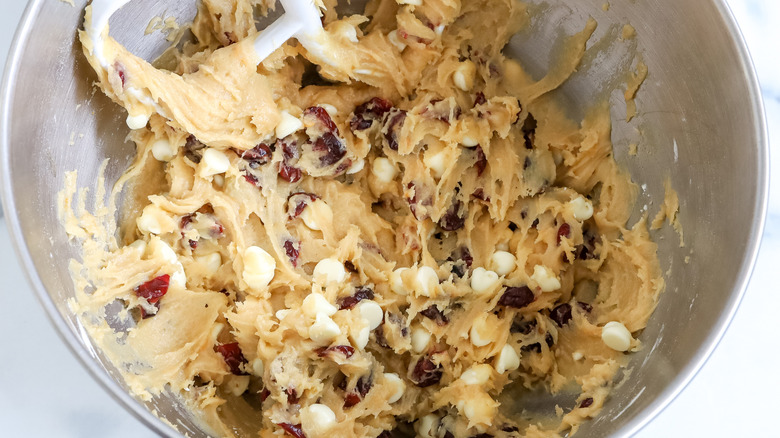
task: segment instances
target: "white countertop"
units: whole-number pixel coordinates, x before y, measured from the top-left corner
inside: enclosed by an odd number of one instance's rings
[[[11,247],[5,222],[0,219],[0,276],[4,283],[0,295],[0,437],[145,437],[154,435],[112,399],[82,368],[59,338],[37,302]],[[774,418],[780,386],[780,348],[772,342],[770,322],[776,321],[780,302],[774,266],[780,258],[780,203],[779,178],[774,178],[770,193],[769,216],[758,262],[745,298],[730,328],[712,357],[685,391],[637,437],[643,438],[656,437],[751,437],[778,436]],[[729,0],[751,50],[762,86],[771,139],[780,139],[780,0]],[[0,73],[17,22],[23,11],[25,2],[21,0],[0,0]],[[773,147],[771,167],[774,175],[780,175],[780,153]]]

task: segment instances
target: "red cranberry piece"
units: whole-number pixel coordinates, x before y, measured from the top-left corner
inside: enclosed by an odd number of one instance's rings
[[[315,350],[316,354],[320,357],[324,357],[330,354],[334,353],[338,353],[344,355],[348,359],[355,353],[355,349],[353,347],[345,345],[335,345],[337,346],[325,347],[320,347]]]
[[[373,385],[373,381],[370,375],[368,376],[364,376],[358,379],[356,385],[356,389],[359,395],[364,399],[368,393]]]
[[[185,143],[184,148],[186,157],[196,164],[200,162],[202,155],[201,150],[207,146],[201,142],[193,135],[189,135]]]
[[[354,115],[350,122],[350,128],[354,131],[364,130],[370,128],[374,122],[380,120],[385,113],[389,112],[392,107],[392,103],[384,99],[376,97],[358,106],[354,111]]]
[[[300,398],[295,388],[286,388],[285,391],[287,398],[288,405],[289,404],[297,404],[300,400]]]
[[[320,198],[316,195],[310,193],[300,192],[291,194],[288,198],[287,205],[287,210],[288,216],[292,219],[297,218],[304,210],[309,203],[316,201],[316,200]]]
[[[426,356],[422,356],[416,363],[412,373],[412,379],[417,386],[422,388],[431,386],[439,383],[442,377],[443,373],[441,366],[437,365]]]
[[[472,194],[473,197],[481,200],[486,202],[490,202],[490,197],[486,195],[483,188],[477,188]]]
[[[488,163],[485,155],[483,149],[478,144],[475,149],[477,156],[477,160],[475,164],[477,171],[478,176],[481,176],[485,169]]]
[[[424,316],[436,322],[440,326],[446,325],[449,321],[442,311],[438,309],[437,305],[433,305],[420,312]]]
[[[215,223],[211,228],[210,232],[211,232],[212,237],[218,238],[224,235],[224,227],[221,223],[217,222],[215,222]]]
[[[247,375],[247,373],[241,369],[241,365],[247,363],[246,359],[245,359],[237,342],[234,343],[222,344],[216,346],[215,348],[218,353],[222,355],[225,362],[228,366],[232,374],[237,375]]]
[[[270,395],[270,391],[267,389],[269,388],[264,388],[261,393],[260,396],[261,402],[264,402]]]
[[[393,151],[398,151],[398,135],[402,127],[407,115],[406,111],[394,108],[387,114],[384,129],[384,137],[386,145]]]
[[[571,233],[571,228],[569,224],[567,223],[563,223],[559,228],[557,232],[557,236],[556,240],[558,245],[560,245],[562,238],[569,238]]]
[[[301,424],[294,425],[289,423],[281,423],[277,425],[284,430],[286,434],[291,436],[295,438],[306,438],[306,436],[302,430]]]
[[[252,185],[257,187],[259,186],[259,182],[258,178],[247,170],[245,170],[243,175],[245,180]]]
[[[548,347],[552,347],[554,343],[554,340],[551,334],[548,331],[545,336],[545,343],[546,343]]]
[[[515,308],[522,308],[527,306],[534,301],[535,297],[531,289],[526,286],[520,287],[509,287],[507,288],[498,302],[499,305]]]
[[[193,250],[197,249],[198,243],[196,240],[189,239],[188,243],[191,249]]]
[[[450,207],[444,215],[439,221],[439,225],[443,230],[448,231],[455,231],[461,228],[465,225],[465,216],[461,217],[459,213],[462,206],[462,201],[456,200]]]
[[[276,142],[281,145],[283,156],[285,162],[292,162],[297,160],[300,156],[300,151],[296,141],[292,140],[281,139]]]
[[[302,178],[302,170],[295,167],[289,166],[285,163],[281,163],[279,171],[279,176],[290,183],[294,183],[298,181]]]
[[[474,103],[475,107],[479,105],[486,104],[487,100],[484,93],[482,92],[477,92],[475,96]]]
[[[347,408],[351,407],[357,404],[362,400],[360,396],[358,394],[354,393],[350,392],[352,393],[347,393],[345,396],[345,400],[344,407]]]
[[[344,266],[346,270],[352,273],[357,273],[358,271],[352,261],[348,260],[347,259],[344,263]]]
[[[193,220],[195,215],[193,214],[189,214],[182,216],[182,217],[180,221],[180,227],[183,229],[187,227]]]
[[[297,267],[299,257],[300,253],[300,242],[296,242],[290,239],[284,241],[283,245],[286,254],[294,267]]]
[[[273,151],[271,147],[272,146],[262,143],[256,146],[252,149],[245,151],[241,154],[242,159],[248,162],[250,167],[254,169],[260,166],[269,162],[272,158]]]
[[[502,426],[501,429],[502,431],[510,433],[513,432],[518,432],[519,430],[519,428],[515,426],[506,424],[508,425],[506,425]]]
[[[146,282],[133,289],[136,295],[147,300],[149,303],[154,304],[158,302],[167,292],[169,287],[170,277],[168,274],[164,274]]]
[[[455,263],[452,268],[452,273],[459,277],[463,277],[468,269],[470,269],[473,262],[473,258],[468,248],[464,246],[461,246],[452,253],[448,260],[450,261],[454,261]]]
[[[589,407],[593,404],[594,400],[592,397],[588,397],[583,400],[580,405],[580,408],[585,408]]]
[[[582,302],[577,302],[577,305],[584,311],[588,313],[592,312],[593,308],[590,304]]]
[[[304,120],[308,119],[308,125],[313,124],[312,122],[321,124],[323,132],[330,132],[338,134],[338,128],[325,108],[318,106],[314,106],[306,109],[303,114]]]
[[[557,306],[550,312],[550,318],[560,327],[562,327],[568,323],[572,318],[572,309],[570,304],[565,303]]]
[[[158,313],[157,312],[153,313],[147,313],[143,307],[138,305],[137,309],[139,309],[141,319],[146,319],[154,316]],[[160,306],[160,302],[156,302],[152,304],[159,312]]]
[[[533,115],[529,114],[525,121],[522,129],[524,140],[524,147],[529,150],[534,148],[535,137],[535,133],[537,126],[537,122]]]
[[[575,250],[575,258],[582,260],[588,260],[597,258],[596,251],[596,246],[600,241],[600,237],[589,228],[584,226],[583,231],[583,244],[577,246]]]
[[[357,288],[355,294],[351,295],[353,296],[344,297],[338,300],[338,305],[341,310],[354,308],[360,301],[365,300],[371,300],[374,298],[374,294],[373,290],[367,287],[362,286]]]
[[[325,132],[322,136],[316,139],[314,145],[313,150],[323,153],[320,157],[320,163],[323,167],[333,165],[342,159],[346,154],[346,148],[342,142],[331,132]]]

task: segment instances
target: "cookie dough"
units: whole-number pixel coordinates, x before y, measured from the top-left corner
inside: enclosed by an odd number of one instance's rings
[[[554,436],[570,432],[599,412],[613,385],[613,377],[641,345],[635,336],[645,327],[664,284],[644,219],[627,228],[637,189],[612,158],[610,113],[607,104],[597,104],[580,123],[568,119],[549,93],[576,71],[596,23],[591,20],[566,41],[561,62],[536,81],[501,50],[529,18],[524,5],[511,0],[457,1],[370,1],[363,15],[337,17],[334,0],[321,3],[326,32],[341,45],[340,65],[321,65],[293,40],[256,68],[247,48],[256,32],[250,0],[202,0],[192,31],[196,39],[177,52],[170,70],[155,68],[106,36],[107,71],[92,54],[93,41],[82,31],[84,52],[98,74],[100,89],[128,111],[137,157],[102,205],[88,211],[70,173],[60,203],[66,231],[83,245],[82,261],[70,261],[78,295],[71,305],[92,337],[117,366],[135,395],[146,400],[167,390],[180,395],[215,435],[320,437],[331,436],[388,437],[397,429],[425,437],[510,436]],[[553,421],[535,421],[502,409],[499,396],[541,387],[553,393],[575,390],[576,402],[548,414]],[[129,90],[145,90],[153,101],[145,101]]]

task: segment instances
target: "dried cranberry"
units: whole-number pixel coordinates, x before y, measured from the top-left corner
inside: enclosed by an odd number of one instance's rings
[[[287,434],[296,438],[306,438],[306,436],[302,430],[301,424],[294,425],[289,423],[281,423],[277,425],[284,430]]]
[[[359,403],[362,399],[358,394],[350,392],[345,395],[345,400],[344,407],[347,408],[351,407]]]
[[[449,323],[448,318],[444,315],[442,311],[440,311],[436,305],[433,305],[420,312],[424,316],[436,322],[438,326],[443,326]]]
[[[353,117],[350,121],[350,128],[354,131],[364,130],[370,128],[374,122],[380,120],[385,113],[389,112],[392,107],[392,103],[382,98],[375,97],[355,108]]]
[[[198,243],[196,240],[189,239],[188,241],[189,247],[193,250],[197,249]]]
[[[454,435],[448,429],[445,433],[443,438],[454,438]]]
[[[365,300],[372,300],[374,297],[374,291],[370,288],[361,286],[357,288],[355,293],[351,296],[340,298],[338,301],[338,305],[341,310],[354,308],[360,301]]]
[[[519,428],[515,426],[506,424],[508,425],[503,425],[501,428],[502,431],[511,433],[512,432],[518,432],[519,430]]]
[[[384,129],[384,138],[388,147],[392,150],[397,151],[398,149],[398,136],[401,129],[406,118],[406,111],[394,108],[387,114]]]
[[[534,148],[535,137],[535,133],[537,126],[537,122],[533,115],[529,114],[525,121],[522,129],[524,140],[524,147],[529,150]]]
[[[145,298],[148,302],[152,304],[156,303],[167,293],[170,281],[170,277],[168,274],[164,274],[142,284],[135,288],[134,291],[138,297]]]
[[[356,389],[361,397],[365,398],[368,393],[373,385],[373,378],[370,375],[359,378],[356,384]]]
[[[193,220],[195,215],[193,214],[189,214],[182,216],[182,217],[180,221],[180,227],[183,229],[187,227]]]
[[[267,163],[271,160],[273,152],[271,146],[261,143],[256,146],[252,149],[244,151],[241,155],[241,158],[248,162],[250,167],[254,169],[262,165]]]
[[[425,108],[421,113],[424,117],[441,121],[445,123],[450,124],[452,120],[458,120],[462,114],[462,109],[458,106],[452,109],[450,100],[434,99],[430,100],[430,108]]]
[[[548,347],[552,347],[554,343],[554,340],[551,334],[548,331],[545,336],[545,343],[546,343]]]
[[[214,222],[216,223],[212,226],[210,230],[212,237],[218,238],[224,235],[224,227],[221,223],[217,222]]]
[[[516,308],[522,308],[527,306],[534,301],[535,297],[531,289],[526,286],[520,287],[508,287],[500,298],[498,302],[499,305]]]
[[[541,353],[542,349],[541,344],[539,343],[532,343],[534,344],[526,345],[522,346],[521,349],[522,352],[532,352]]]
[[[476,160],[475,166],[477,170],[477,176],[481,176],[485,169],[488,163],[485,155],[483,150],[480,145],[477,145],[475,149],[477,157],[477,162]]]
[[[486,202],[490,202],[490,197],[486,195],[483,188],[477,188],[472,194],[471,196]]]
[[[374,332],[377,344],[384,348],[390,348],[386,337],[384,333],[384,325],[380,325]]]
[[[293,140],[289,141],[283,139],[276,142],[281,145],[283,156],[285,162],[292,162],[297,160],[300,156],[300,151],[297,142]]]
[[[322,136],[316,139],[313,148],[316,151],[324,153],[320,157],[320,164],[323,166],[329,166],[334,164],[341,160],[346,154],[346,148],[342,142],[331,132],[325,132]]]
[[[335,345],[337,346],[325,347],[320,347],[315,350],[316,354],[320,357],[325,357],[332,353],[339,353],[343,355],[348,359],[355,353],[355,349],[353,347],[345,345]]]
[[[412,374],[412,379],[418,387],[422,388],[431,386],[439,383],[443,375],[442,369],[440,365],[436,365],[429,357],[425,356],[419,359],[415,365]]]
[[[310,121],[315,121],[322,125],[323,132],[330,132],[338,134],[338,128],[325,108],[318,106],[314,106],[306,109],[303,113],[304,120],[309,119],[310,123],[308,124],[314,124]]]
[[[590,313],[593,309],[592,305],[582,302],[577,302],[578,306],[584,311],[588,313]]]
[[[484,93],[482,92],[477,92],[475,96],[474,103],[475,107],[479,105],[486,104],[487,100]]]
[[[294,183],[298,181],[302,178],[302,173],[301,169],[289,166],[285,163],[281,163],[279,170],[279,176],[283,179],[291,183]]]
[[[285,252],[294,268],[297,267],[300,251],[300,242],[296,242],[290,239],[286,239],[283,244]]]
[[[286,388],[285,391],[286,396],[288,404],[297,404],[300,400],[300,398],[295,388]]]
[[[126,74],[124,68],[124,66],[118,62],[115,62],[114,67],[116,70],[121,82],[122,87],[124,88],[126,83]]]
[[[593,404],[594,400],[592,397],[588,397],[583,400],[580,405],[580,408],[585,408],[589,407]]]
[[[193,135],[189,135],[186,141],[184,146],[185,152],[185,156],[193,162],[193,163],[197,164],[201,161],[202,154],[201,150],[207,146],[201,142]]]
[[[600,243],[600,238],[597,233],[595,233],[588,227],[583,227],[583,244],[577,246],[575,250],[575,258],[582,260],[588,260],[597,258],[596,251],[596,246],[599,241]]]
[[[572,309],[570,304],[565,303],[557,306],[550,312],[550,318],[560,327],[562,327],[570,321],[572,317]]]
[[[346,270],[353,273],[357,273],[358,271],[353,262],[349,260],[347,260],[344,262],[344,266]]]
[[[304,210],[309,203],[316,201],[316,200],[320,198],[316,195],[310,193],[300,192],[291,194],[288,198],[287,203],[287,212],[290,219],[297,218]]]
[[[460,216],[460,210],[462,206],[462,201],[456,200],[445,213],[439,222],[439,226],[446,231],[455,231],[461,228],[465,225],[465,216]]]
[[[252,185],[257,187],[259,184],[259,182],[258,178],[247,170],[245,170],[243,175],[245,180]]]
[[[268,388],[264,388],[260,394],[261,403],[262,402],[264,402],[270,395],[270,391]]]
[[[556,240],[558,245],[560,245],[562,238],[569,238],[571,233],[571,228],[569,224],[567,223],[563,223],[559,228],[557,232],[557,236]]]
[[[235,343],[221,344],[216,346],[215,348],[218,353],[222,355],[225,362],[228,366],[232,374],[237,375],[247,375],[247,373],[241,369],[241,365],[247,363],[247,362],[242,353],[238,343],[234,342]]]
[[[143,319],[151,318],[157,314],[157,312],[153,313],[147,313],[143,306],[138,306],[137,308],[140,312],[140,318]],[[157,302],[152,304],[159,312],[160,306],[160,302]]]

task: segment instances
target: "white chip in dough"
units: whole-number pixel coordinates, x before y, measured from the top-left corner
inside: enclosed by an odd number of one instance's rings
[[[276,126],[275,131],[276,137],[280,139],[288,136],[302,129],[304,126],[302,121],[285,110],[280,111],[281,118],[279,124]]]
[[[230,166],[230,161],[226,154],[218,149],[208,148],[203,153],[203,155],[199,165],[199,176],[205,178],[226,172]]]
[[[482,267],[477,267],[472,273],[470,285],[474,292],[480,294],[492,290],[499,281],[499,277],[497,273],[486,269]]]
[[[222,258],[219,252],[214,252],[207,255],[196,257],[195,260],[203,267],[205,272],[210,276],[215,274],[218,271],[222,264]]]
[[[495,362],[495,369],[500,374],[517,369],[520,364],[520,357],[512,346],[506,343],[498,355]]]
[[[492,374],[492,366],[485,364],[475,364],[461,374],[460,379],[462,381],[467,385],[483,385],[488,382]]]
[[[140,232],[147,234],[163,234],[175,231],[177,227],[176,223],[170,215],[155,204],[149,204],[143,210],[141,216],[137,217],[136,224]]]
[[[361,158],[359,158],[353,162],[351,166],[347,169],[346,173],[351,175],[354,174],[358,173],[364,169],[365,165],[365,159]]]
[[[560,289],[561,285],[560,281],[551,269],[541,265],[535,265],[533,274],[531,275],[531,279],[537,283],[537,284],[543,292],[548,292]]]
[[[432,173],[435,178],[440,179],[443,175],[446,169],[448,163],[446,150],[442,150],[437,152],[427,152],[424,154],[423,161],[426,167],[430,169]]]
[[[177,150],[173,147],[169,140],[165,139],[157,139],[151,146],[151,151],[154,158],[159,161],[164,162],[170,161],[176,154]]]
[[[139,114],[135,115],[129,115],[126,119],[126,123],[129,128],[133,130],[137,130],[140,129],[145,128],[150,119],[149,115],[143,114]]]
[[[329,316],[324,313],[320,313],[316,315],[315,321],[309,329],[309,337],[315,342],[319,344],[326,344],[328,343],[341,334],[340,328]]]
[[[382,322],[384,317],[384,313],[381,307],[376,302],[369,300],[364,300],[357,303],[356,309],[361,318],[365,320],[370,330],[376,329]]]
[[[436,429],[437,429],[437,423],[439,422],[439,418],[434,414],[428,414],[419,419],[416,424],[416,428],[417,437],[428,438],[436,438],[438,437]]]
[[[319,281],[324,280],[325,284],[334,284],[343,282],[346,278],[347,274],[342,262],[332,258],[327,258],[318,262],[313,271],[313,276],[315,281]]]
[[[396,0],[399,5],[408,5],[421,6],[422,4],[422,0]]]
[[[506,251],[496,251],[491,257],[492,268],[498,276],[503,276],[508,274],[514,270],[516,266],[516,257],[512,254]]]
[[[388,183],[393,181],[398,174],[398,170],[395,166],[389,159],[383,157],[379,157],[373,160],[372,167],[372,172],[377,179],[381,183]]]
[[[390,43],[394,46],[401,52],[406,48],[406,44],[398,37],[398,33],[397,30],[392,30],[394,31],[389,32],[387,36]]]
[[[594,209],[592,203],[583,196],[580,195],[568,203],[572,211],[574,218],[580,221],[584,221],[590,219],[593,215]]]
[[[300,216],[305,225],[310,229],[316,231],[320,230],[331,225],[333,218],[332,208],[324,201],[317,199],[307,205],[302,211]]]
[[[409,270],[409,268],[402,267],[394,270],[391,274],[389,279],[390,281],[390,286],[391,290],[397,294],[406,296],[408,293],[404,285],[402,276],[404,272]]]
[[[477,347],[482,347],[489,344],[493,341],[490,336],[491,330],[484,316],[475,319],[470,330],[469,334],[470,340],[473,345]]]
[[[327,405],[316,403],[303,408],[300,411],[301,427],[305,435],[309,438],[315,438],[319,436],[327,436],[326,432],[336,424],[336,418],[335,414]]]
[[[244,266],[242,275],[243,279],[251,289],[261,290],[268,286],[275,274],[276,265],[276,261],[271,255],[261,248],[256,246],[250,246],[244,251],[243,258],[243,262]]]
[[[423,266],[418,269],[416,277],[417,291],[419,295],[428,297],[432,296],[439,284],[439,280],[438,275],[433,268],[427,266]]]
[[[633,338],[630,331],[621,323],[617,321],[609,321],[602,329],[602,334],[601,336],[604,343],[611,349],[621,352],[627,351],[630,347]]]
[[[421,353],[427,349],[431,341],[432,335],[428,330],[423,327],[418,326],[411,329],[411,340],[412,350],[416,353]]]
[[[328,316],[334,315],[338,309],[333,305],[321,294],[316,292],[312,292],[304,298],[302,305],[302,309],[305,315],[311,318],[313,318],[322,313]]]
[[[349,335],[350,339],[355,347],[356,347],[360,350],[364,350],[368,343],[370,335],[370,330],[368,326],[365,325],[360,327],[351,327]]]
[[[468,91],[473,89],[476,72],[476,66],[472,60],[465,60],[459,64],[453,73],[452,77],[454,85],[463,91]]]
[[[394,389],[394,390],[390,395],[387,402],[391,404],[401,399],[405,392],[406,385],[399,375],[394,373],[384,373],[383,375],[387,385]]]

